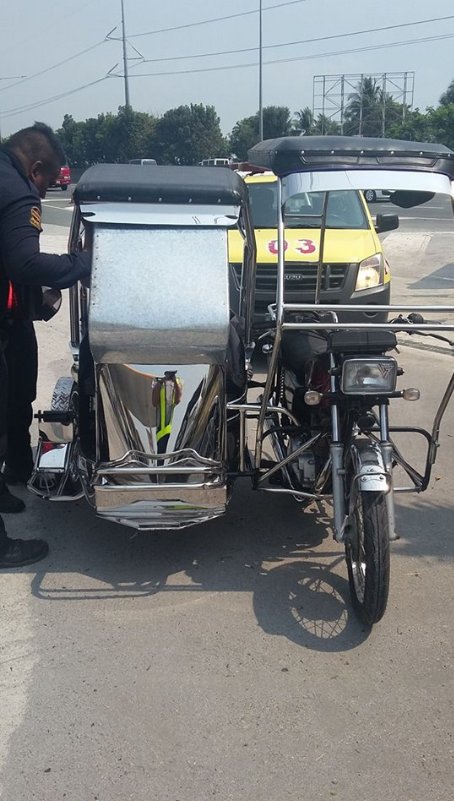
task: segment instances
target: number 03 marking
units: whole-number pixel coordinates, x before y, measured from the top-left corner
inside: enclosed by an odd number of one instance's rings
[[[312,253],[316,251],[316,245],[312,240],[308,239],[301,239],[297,241],[301,244],[295,248],[301,253],[306,254]]]

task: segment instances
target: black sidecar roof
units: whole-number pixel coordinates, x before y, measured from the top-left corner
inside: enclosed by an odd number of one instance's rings
[[[258,143],[248,151],[248,159],[251,164],[266,170],[270,170],[279,176],[300,172],[343,170],[406,170],[441,173],[454,180],[454,152],[443,145],[382,138],[338,136],[296,136],[271,139]]]
[[[74,201],[79,204],[90,201],[148,203],[213,205],[239,205],[247,201],[247,188],[241,177],[231,169],[218,167],[214,169],[198,166],[156,166],[143,168],[139,165],[113,164],[99,164],[89,168],[84,172],[76,186],[74,193]]]

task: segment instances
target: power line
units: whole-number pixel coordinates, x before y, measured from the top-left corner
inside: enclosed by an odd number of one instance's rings
[[[19,80],[14,83],[0,89],[0,92],[13,88],[29,80],[36,78],[73,60],[97,48],[107,41],[107,35],[104,39],[89,47],[73,55],[30,76],[25,76],[20,80]]]
[[[261,46],[263,50],[294,46],[304,44],[308,44],[342,38],[380,32],[441,21],[445,21],[454,19],[454,15],[414,21],[405,23],[343,33],[307,39]],[[258,51],[259,47],[249,47],[240,49],[220,51],[208,53],[150,59],[144,59],[143,63],[153,63],[182,60],[186,59],[212,57],[215,56],[235,54]]]
[[[197,22],[164,28],[136,34],[129,35],[127,39],[136,38],[163,33],[195,27],[208,24],[215,22],[225,21],[236,18],[258,14],[258,8],[249,11],[237,13],[220,17],[203,20]],[[287,2],[277,4],[263,8],[263,11],[266,11],[293,5],[303,2],[307,0],[287,0]]]
[[[450,39],[454,38],[454,33],[451,33],[396,42],[365,46],[348,50],[334,51],[267,61],[265,65],[279,64],[342,55],[346,55],[375,50]],[[85,89],[100,83],[113,76],[114,66],[105,76],[60,94],[24,106],[6,110],[2,115],[3,119],[43,106],[72,95]],[[159,77],[236,69],[256,67],[257,61],[245,64],[229,65],[216,67],[164,72],[134,74],[129,77]],[[117,73],[114,77],[123,77]]]
[[[264,66],[269,65],[316,59],[326,57],[351,54],[414,44],[429,42],[454,38],[454,33],[447,34],[384,44],[363,46],[363,47],[346,50],[328,52],[302,56],[291,57],[284,59],[277,59],[264,62]],[[250,63],[230,65],[215,67],[192,69],[165,72],[143,73],[135,73],[130,75],[130,77],[159,77],[190,74],[208,72],[254,67],[258,66],[258,62],[250,62]],[[116,77],[123,77],[120,74]]]
[[[2,120],[17,115],[54,102],[74,94],[85,89],[100,83],[110,77],[110,71],[107,75],[73,89],[33,103],[24,106],[6,110],[2,115]]]

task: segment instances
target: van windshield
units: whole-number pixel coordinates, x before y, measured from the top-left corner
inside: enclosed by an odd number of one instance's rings
[[[327,228],[336,229],[365,229],[369,227],[364,208],[358,194],[355,190],[340,190],[329,192],[327,215]],[[286,228],[321,228],[322,213],[325,196],[324,192],[295,194],[286,203],[284,213],[284,221]],[[266,183],[248,183],[251,206],[253,224],[255,228],[277,228],[277,182]]]

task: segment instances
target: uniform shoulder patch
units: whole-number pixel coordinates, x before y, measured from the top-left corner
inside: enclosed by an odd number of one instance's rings
[[[36,228],[40,231],[42,230],[41,223],[41,212],[39,208],[35,206],[31,208],[30,213],[30,224]]]

